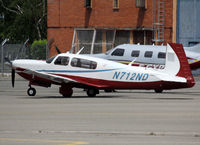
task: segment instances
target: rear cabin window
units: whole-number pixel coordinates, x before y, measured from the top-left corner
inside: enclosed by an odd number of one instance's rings
[[[151,51],[146,51],[144,55],[144,57],[151,58],[153,54],[153,52]]]
[[[57,65],[68,65],[69,61],[69,57],[61,56],[60,56],[55,60],[54,64]]]
[[[166,53],[163,52],[159,52],[158,54],[158,58],[163,59],[167,58],[166,57]]]
[[[84,59],[77,58],[73,58],[71,62],[71,66],[76,67],[84,68],[89,69],[96,69],[97,65],[97,63],[96,62]]]
[[[134,57],[139,57],[140,51],[138,50],[134,50],[133,52],[132,50],[131,56]]]
[[[119,48],[115,50],[114,50],[111,55],[114,56],[123,56],[124,54],[124,49]]]

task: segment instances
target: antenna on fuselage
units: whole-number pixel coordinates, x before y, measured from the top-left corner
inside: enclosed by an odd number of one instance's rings
[[[132,59],[134,60],[132,61],[128,64],[128,66],[132,66],[132,65],[136,60],[138,58],[134,58],[136,59]]]
[[[76,54],[79,55],[82,51],[84,48],[83,46]]]

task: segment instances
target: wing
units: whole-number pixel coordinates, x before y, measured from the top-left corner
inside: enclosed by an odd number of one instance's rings
[[[56,75],[55,75],[51,73],[41,72],[33,70],[27,69],[23,71],[23,73],[31,75],[33,75],[33,77],[37,77],[36,76],[40,78],[48,80],[56,83],[61,83],[59,84],[64,83],[69,83],[71,82],[75,83],[79,83],[78,82],[74,80],[69,78]]]
[[[27,69],[22,72],[30,75],[37,76],[37,77],[51,81],[55,83],[60,83],[58,84],[67,83],[77,83],[93,87],[103,88],[107,88],[108,87],[105,83],[95,79],[86,78],[82,77],[74,76],[63,74],[59,74],[43,72],[37,71]]]

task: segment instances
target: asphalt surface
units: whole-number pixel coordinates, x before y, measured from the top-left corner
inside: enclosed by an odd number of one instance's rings
[[[33,97],[27,96],[26,92],[28,87],[28,82],[20,79],[15,84],[15,88],[12,88],[9,78],[0,78],[0,145],[82,145],[86,144],[95,145],[200,145],[200,81],[198,81],[194,88],[168,91],[165,91],[161,94],[156,94],[152,91],[134,90],[118,91],[114,93],[106,93],[102,92],[96,97],[90,99],[82,89],[74,89],[74,93],[72,98],[62,98],[58,91],[58,85],[51,88],[46,88],[36,87],[38,93]]]

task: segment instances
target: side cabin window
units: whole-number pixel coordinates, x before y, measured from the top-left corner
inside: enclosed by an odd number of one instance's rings
[[[124,54],[124,49],[119,48],[115,50],[114,50],[111,55],[114,56],[123,56]]]
[[[68,65],[69,61],[69,57],[64,56],[60,56],[55,60],[54,64],[57,65]]]
[[[166,57],[166,53],[163,52],[159,52],[158,54],[158,58],[163,59],[167,58]]]
[[[153,51],[146,51],[144,55],[144,57],[149,58],[151,58],[153,54]]]
[[[140,51],[138,50],[133,50],[131,54],[132,57],[139,57]]]
[[[71,66],[76,67],[84,68],[89,69],[96,69],[97,65],[98,64],[94,61],[92,61],[84,59],[77,58],[73,58],[71,62]]]

